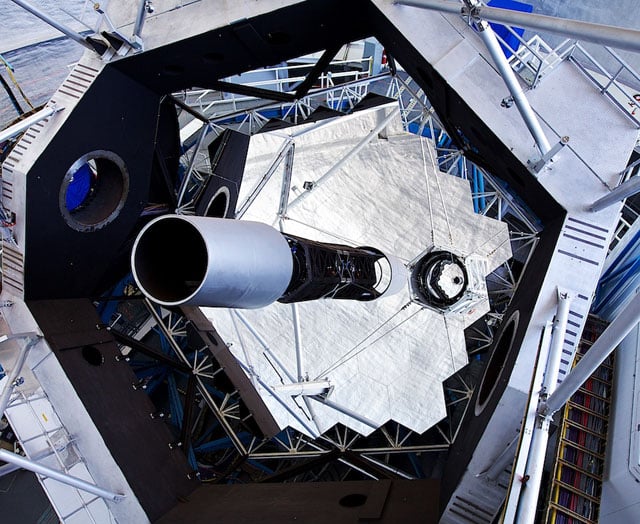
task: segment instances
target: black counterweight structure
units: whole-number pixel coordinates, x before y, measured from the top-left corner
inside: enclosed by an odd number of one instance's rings
[[[165,215],[149,223],[138,235],[133,248],[131,261],[134,278],[144,294],[154,301],[167,306],[188,305],[239,308],[260,308],[277,301],[288,303],[327,298],[366,301],[397,292],[405,286],[407,281],[405,266],[401,261],[374,248],[322,243],[283,233],[265,224],[250,221],[183,215]]]
[[[367,301],[380,297],[386,290],[391,282],[384,282],[385,272],[381,269],[387,260],[385,254],[375,248],[361,247],[354,247],[338,244],[321,243],[287,234],[283,234],[290,246],[293,262],[292,276],[288,288],[278,301],[284,303],[300,302],[322,298],[345,299]]]

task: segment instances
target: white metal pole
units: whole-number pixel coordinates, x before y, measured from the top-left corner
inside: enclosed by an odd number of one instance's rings
[[[11,395],[15,387],[15,383],[18,377],[21,372],[27,356],[27,354],[30,348],[30,344],[26,343],[20,350],[20,352],[11,372],[7,378],[7,382],[0,398],[0,417],[3,415],[10,401]]]
[[[17,465],[8,463],[0,467],[0,478],[4,476],[20,469],[21,469],[21,467]]]
[[[458,3],[445,0],[396,0],[395,4],[435,10],[445,12],[471,16],[514,26],[557,33],[562,35],[613,47],[635,51],[640,51],[640,31],[624,28],[530,13],[479,5],[471,9]]]
[[[523,489],[518,505],[515,521],[519,524],[533,524],[535,519],[538,500],[548,440],[551,417],[540,416],[534,428],[527,461],[526,473],[528,479]],[[556,387],[568,319],[571,300],[569,294],[565,291],[558,290],[558,305],[552,342],[549,353],[540,395],[542,397],[552,392]]]
[[[365,425],[370,427],[374,429],[378,429],[378,425],[373,421],[350,409],[346,407],[320,396],[312,396],[308,397],[352,418],[360,422]]]
[[[340,160],[335,164],[314,183],[314,188],[318,186],[342,167],[350,158],[358,153],[372,140],[377,137],[379,132],[383,130],[392,120],[398,116],[399,112],[399,107],[397,107],[384,119],[364,138],[350,151]],[[288,204],[288,209],[289,209],[298,204],[308,196],[312,191],[305,191]]]
[[[261,178],[252,189],[236,213],[234,219],[241,219],[243,216],[249,208],[280,165],[293,143],[289,138],[281,145],[269,167]]]
[[[136,40],[141,41],[141,35],[147,13],[152,13],[154,10],[150,1],[148,0],[140,0],[137,14],[134,26],[133,35]]]
[[[46,107],[36,113],[5,129],[0,132],[0,143],[16,136],[38,122],[45,119],[63,109],[54,105]]]
[[[60,23],[42,11],[23,0],[12,0],[13,2],[56,29],[78,43],[93,51],[97,50],[80,34]]]
[[[268,384],[258,375],[256,375],[256,379],[265,390],[307,431],[314,439],[320,436],[319,427],[313,428],[295,411],[289,405],[280,395],[276,389]],[[239,361],[240,366],[248,373],[251,372],[243,362]],[[309,398],[315,398],[314,396]]]
[[[507,86],[526,125],[533,137],[540,151],[544,155],[551,149],[550,145],[534,112],[530,105],[514,72],[506,58],[495,35],[488,22],[481,20],[477,22],[479,34],[490,53],[504,81]]]
[[[484,473],[487,479],[493,482],[497,482],[498,478],[507,467],[514,462],[519,440],[519,436],[515,436],[509,444],[499,456],[495,460],[491,467]]]
[[[634,176],[614,189],[609,193],[592,204],[589,209],[592,212],[597,212],[640,192],[640,176]]]
[[[264,339],[255,329],[238,309],[234,309],[233,312],[262,346],[265,352],[273,359],[275,363],[291,382],[291,383],[295,383],[296,379],[284,365],[277,355],[272,351],[267,343]]]
[[[16,465],[22,468],[55,480],[106,499],[117,502],[125,498],[124,494],[118,493],[104,489],[78,478],[37,463],[26,458],[6,450],[0,448],[0,460]]]
[[[638,293],[610,324],[567,376],[562,383],[547,399],[540,407],[538,412],[546,416],[551,416],[566,403],[569,399],[595,371],[614,350],[640,320],[640,293]]]
[[[38,335],[33,332],[13,335],[5,335],[0,338],[0,343],[10,340],[16,340],[21,339],[25,342],[21,349],[11,372],[7,378],[7,382],[0,398],[0,418],[3,415],[9,403],[11,395],[15,386],[16,381],[23,368],[29,350],[35,343],[38,339]]]
[[[293,328],[294,326],[294,338],[297,372],[297,378],[300,382],[304,380],[304,376],[302,348],[302,344],[300,324],[298,313],[298,305],[294,301],[291,305]]]

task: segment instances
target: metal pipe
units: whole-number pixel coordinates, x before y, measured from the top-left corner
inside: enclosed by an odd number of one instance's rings
[[[275,391],[294,397],[301,396],[303,397],[321,395],[327,395],[332,386],[328,380],[316,380],[314,381],[304,381],[288,384],[281,384],[272,386]]]
[[[265,352],[274,360],[277,365],[290,381],[292,383],[296,382],[296,378],[290,373],[279,358],[270,348],[264,339],[253,327],[242,313],[238,310],[234,310],[235,315],[239,319],[262,346]]]
[[[17,465],[13,464],[6,464],[2,466],[0,466],[0,478],[6,476],[6,475],[18,470],[22,468],[21,467]]]
[[[93,51],[97,50],[87,41],[85,37],[64,25],[58,22],[42,11],[23,0],[10,0],[35,16],[39,18],[49,25],[53,27],[76,42]]]
[[[280,198],[278,210],[278,216],[281,217],[280,224],[280,230],[283,231],[282,217],[285,217],[288,209],[289,196],[291,189],[291,185],[293,168],[293,164],[295,152],[295,142],[291,141],[291,146],[288,150],[286,156],[282,181]]]
[[[313,186],[315,188],[322,184],[328,178],[341,168],[350,158],[358,153],[372,140],[377,137],[379,132],[383,130],[391,121],[399,115],[399,107],[397,107],[385,118],[365,137],[350,151],[315,182]],[[313,191],[305,191],[288,204],[288,209],[290,209],[304,200]]]
[[[378,429],[379,424],[346,407],[320,396],[311,396],[310,398],[356,420],[361,423],[374,429]]]
[[[58,481],[78,489],[115,502],[119,502],[125,498],[124,494],[107,490],[85,481],[81,479],[42,465],[16,454],[0,448],[0,460],[16,465],[22,468],[44,476]]]
[[[556,389],[559,371],[566,331],[571,301],[571,297],[567,291],[558,289],[557,293],[558,297],[558,304],[553,335],[545,370],[542,394],[549,396]]]
[[[560,409],[615,349],[640,320],[640,293],[638,293],[610,324],[572,370],[549,398],[540,405],[538,412],[546,416],[551,416]]]
[[[308,433],[314,439],[320,437],[320,432],[319,428],[314,429],[300,416],[290,406],[278,393],[275,389],[264,381],[261,377],[256,375],[256,378],[262,387],[293,417]],[[240,365],[248,375],[250,372],[249,368],[239,360]]]
[[[210,124],[203,126],[200,133],[187,169],[181,184],[177,201],[179,207],[184,204],[183,200],[185,196],[194,168],[196,157],[203,143],[205,137],[210,128]]]
[[[37,335],[34,333],[27,333],[29,334],[11,335],[5,335],[0,339],[0,343],[9,340],[22,338],[25,342],[20,352],[11,372],[7,378],[7,383],[0,397],[0,417],[3,415],[10,401],[11,395],[15,386],[14,384],[16,381],[23,368],[28,352],[38,339]]]
[[[292,303],[291,306],[292,316],[292,320],[294,328],[294,339],[296,359],[296,365],[298,381],[303,381],[304,379],[302,343],[300,324],[298,313],[298,307],[297,303]]]
[[[487,479],[495,483],[506,468],[514,463],[520,436],[516,435],[509,444],[503,451],[494,461],[490,468],[484,473]]]
[[[0,398],[0,417],[3,415],[10,401],[11,394],[12,394],[15,387],[16,380],[21,372],[27,356],[28,351],[31,346],[27,342],[20,350],[17,361],[16,361],[10,374],[7,378],[7,382]]]
[[[597,200],[589,207],[589,211],[593,212],[597,212],[619,202],[640,192],[640,176],[634,176],[614,189],[603,197]]]
[[[533,524],[535,518],[545,458],[549,436],[549,429],[551,421],[551,416],[541,416],[533,430],[532,438],[527,459],[526,474],[528,478],[526,487],[522,491],[517,510],[516,521],[523,524]],[[553,392],[557,385],[560,363],[565,338],[571,300],[569,294],[565,291],[558,290],[558,304],[553,337],[548,356],[540,396],[544,396]]]
[[[234,219],[241,219],[267,183],[280,165],[291,147],[293,147],[293,141],[289,139],[283,142],[270,165],[265,173],[252,189],[236,213]]]
[[[150,0],[140,0],[136,18],[134,26],[133,35],[135,39],[139,41],[140,39],[146,16],[147,13],[152,13],[153,11]]]
[[[640,51],[640,31],[625,28],[536,14],[485,6],[481,5],[470,9],[460,4],[443,0],[396,0],[394,4],[416,7],[463,15],[467,15],[505,24],[537,30],[547,31],[578,39],[612,47],[634,51]]]
[[[526,125],[533,137],[539,149],[544,156],[551,148],[542,128],[526,97],[514,72],[506,58],[495,35],[488,22],[482,20],[478,22],[479,34],[490,53],[504,81],[507,86]]]
[[[456,14],[463,14],[464,6],[459,3],[442,0],[398,0],[393,2],[394,5],[403,5],[407,6],[434,10]]]
[[[33,125],[49,117],[64,108],[53,105],[44,108],[32,115],[1,131],[0,132],[0,143],[1,143],[16,136],[29,128]]]

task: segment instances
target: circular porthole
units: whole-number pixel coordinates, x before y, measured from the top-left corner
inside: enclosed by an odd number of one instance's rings
[[[104,358],[99,349],[91,345],[87,345],[82,348],[81,352],[82,356],[86,362],[93,366],[101,366],[104,362]]]
[[[70,167],[63,179],[59,194],[59,206],[63,217],[67,224],[74,229],[81,232],[92,232],[105,226],[116,218],[124,205],[129,189],[129,176],[124,163],[118,155],[110,151],[98,150],[82,156]]]
[[[222,186],[211,199],[208,204],[205,212],[205,216],[210,217],[225,218],[227,214],[229,206],[230,194],[229,190],[226,186]]]
[[[483,411],[488,401],[492,396],[503,373],[507,358],[514,341],[519,319],[519,312],[515,311],[506,323],[500,334],[494,350],[485,370],[479,390],[475,408],[475,414],[478,415]]]

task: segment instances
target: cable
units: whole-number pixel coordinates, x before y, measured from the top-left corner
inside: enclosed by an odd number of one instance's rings
[[[388,334],[415,316],[418,312],[422,311],[422,308],[418,309],[411,315],[393,327],[388,331],[384,333],[354,354],[349,355],[354,351],[368,339],[383,328],[387,324],[391,321],[412,303],[408,302],[388,319],[366,336],[348,351],[339,359],[333,364],[325,370],[317,374],[316,380],[320,379],[330,372],[336,369],[364,351]]]
[[[348,238],[344,237],[318,227],[309,224],[300,220],[295,219],[288,216],[282,217],[284,220],[288,220],[302,225],[310,228],[319,232],[335,238],[347,243],[353,246],[358,245],[358,243]]]
[[[34,105],[31,102],[22,89],[17,81],[13,73],[13,68],[5,58],[0,54],[0,60],[4,65],[7,72],[12,82],[19,92],[20,94],[31,109],[31,110],[35,109]],[[13,101],[13,94],[9,92],[8,86],[3,79],[2,82]],[[24,113],[24,111],[20,110],[19,111],[20,114]]]
[[[441,202],[445,219],[447,225],[449,236],[450,245],[453,245],[453,240],[451,227],[448,215],[446,206],[443,195],[441,186],[439,180],[439,174],[438,176],[439,169],[436,169],[435,163],[435,159],[433,157],[433,153],[429,147],[429,152],[431,159],[432,165],[434,169],[434,175],[440,197]]]

